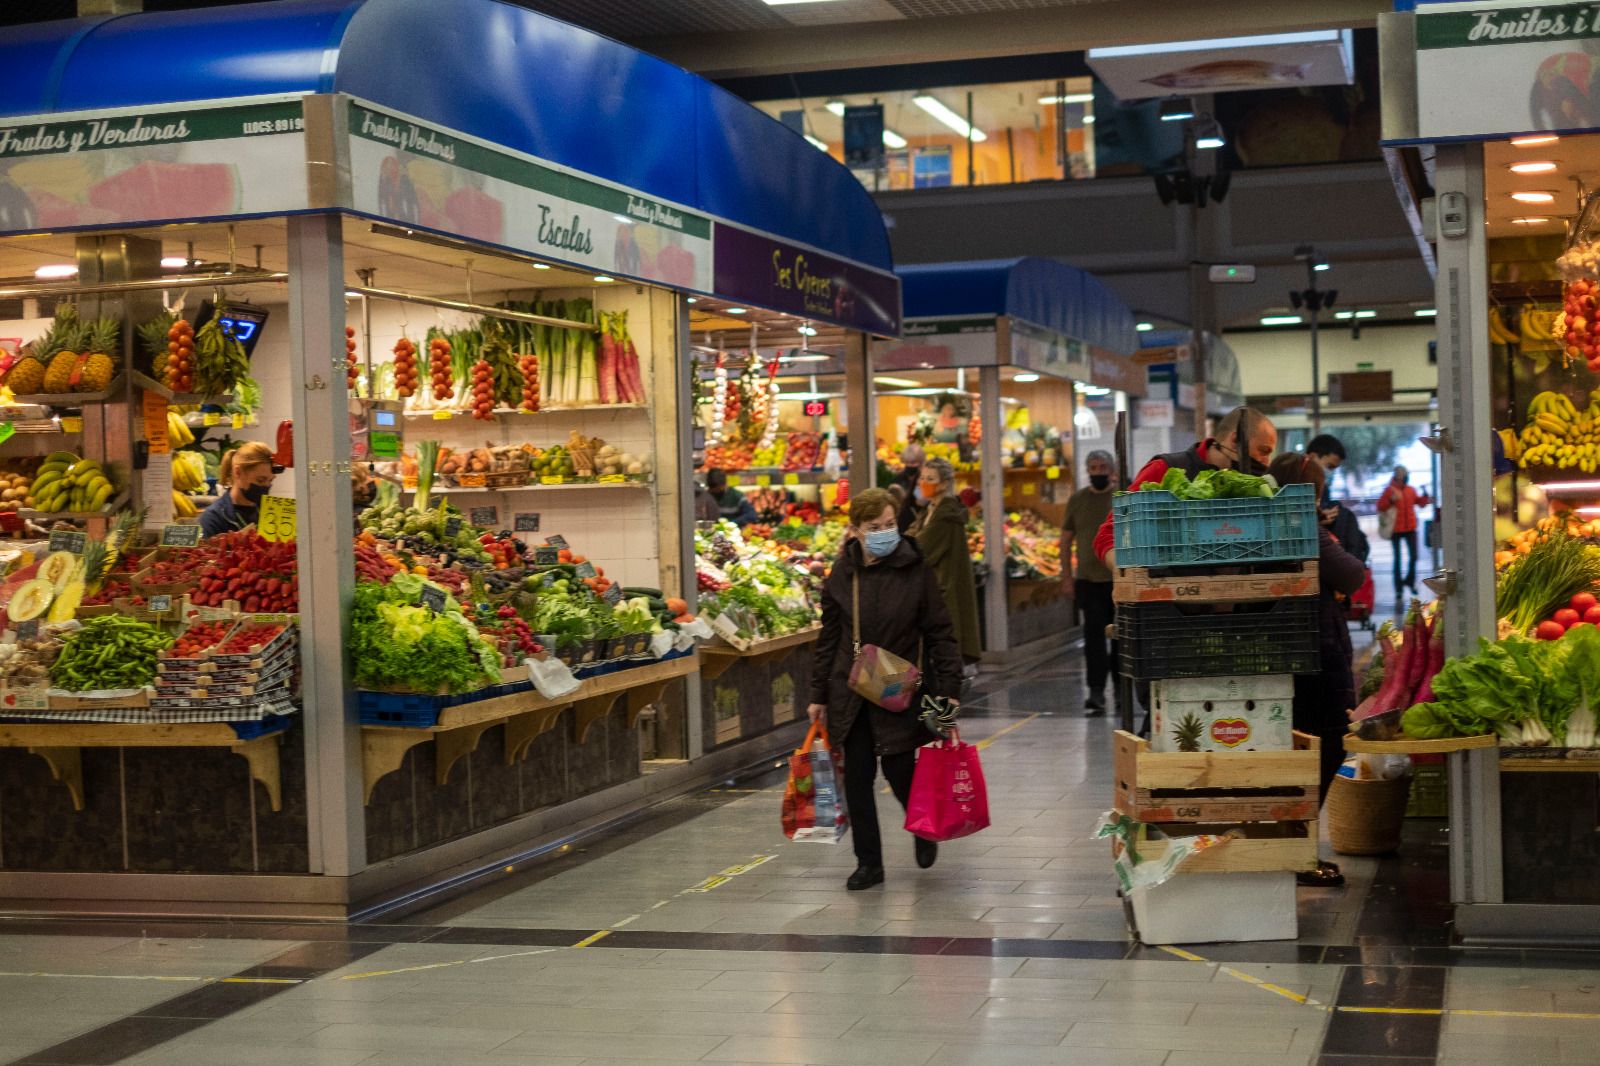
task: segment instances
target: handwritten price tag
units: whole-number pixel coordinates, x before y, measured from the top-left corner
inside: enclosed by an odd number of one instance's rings
[[[1045,473],[1048,480],[1056,480],[1060,478],[1061,471],[1059,466],[1053,466],[1046,468]]]
[[[231,427],[234,429],[243,429],[246,423],[244,415],[240,413],[236,413],[231,416]]]
[[[783,484],[787,486],[796,486],[800,484],[800,474],[791,472],[783,475]]]
[[[207,411],[202,413],[202,424],[206,427],[213,427],[220,424],[221,418],[220,413],[213,411]]]
[[[264,540],[279,542],[294,542],[297,537],[297,523],[296,504],[293,498],[268,495],[262,501],[257,529]]]
[[[433,420],[442,421],[448,421],[453,417],[453,413],[448,410],[435,410],[431,416]]]
[[[1021,489],[1022,496],[1032,496],[1037,494],[1038,485],[1030,481],[1022,484]]]
[[[770,487],[772,483],[771,475],[758,475],[756,478],[756,482],[757,486],[763,488]]]
[[[193,524],[167,524],[162,527],[159,543],[163,547],[195,547],[200,543],[202,531],[200,526]]]

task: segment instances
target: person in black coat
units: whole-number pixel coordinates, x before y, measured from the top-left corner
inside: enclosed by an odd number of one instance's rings
[[[1295,676],[1293,722],[1296,730],[1320,737],[1320,799],[1325,799],[1329,787],[1344,759],[1343,740],[1349,728],[1349,711],[1356,706],[1352,647],[1344,609],[1338,595],[1347,597],[1359,589],[1365,580],[1365,565],[1341,546],[1327,527],[1319,525],[1319,572],[1318,621],[1319,673]],[[1281,485],[1303,483],[1312,485],[1320,501],[1326,484],[1324,468],[1309,456],[1289,452],[1274,461],[1269,473]],[[1323,862],[1316,871],[1298,875],[1301,884],[1331,888],[1343,883],[1343,876],[1334,864]]]
[[[813,723],[824,715],[831,744],[843,751],[845,792],[858,867],[846,882],[849,890],[863,890],[884,881],[882,846],[875,802],[875,781],[878,763],[902,807],[909,801],[917,748],[937,738],[921,722],[915,706],[896,714],[868,702],[849,688],[848,680],[858,643],[875,645],[919,666],[923,676],[918,692],[955,701],[960,693],[964,666],[938,580],[913,541],[899,535],[893,498],[885,489],[869,489],[851,499],[850,533],[822,591],[822,628],[815,648],[808,715]],[[937,856],[936,843],[914,837],[917,865],[930,868]],[[859,634],[853,604],[860,602]]]

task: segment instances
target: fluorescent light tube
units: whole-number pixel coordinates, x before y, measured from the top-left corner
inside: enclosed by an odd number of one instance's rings
[[[988,138],[983,131],[969,125],[967,121],[936,98],[930,95],[922,94],[913,97],[913,103],[935,119],[945,125],[963,138],[975,141],[983,141]]]

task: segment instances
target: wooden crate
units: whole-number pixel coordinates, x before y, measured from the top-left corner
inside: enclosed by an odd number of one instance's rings
[[[1119,729],[1114,738],[1115,809],[1141,822],[1234,823],[1315,820],[1319,803],[1320,757],[1318,738],[1296,731],[1293,751],[1151,753],[1147,741]]]
[[[1237,572],[1224,574],[1171,571],[1161,568],[1118,568],[1114,574],[1113,599],[1120,603],[1227,603],[1256,602],[1318,595],[1319,589],[1319,569],[1316,559],[1297,562],[1250,565],[1224,568]]]
[[[1233,839],[1193,855],[1180,867],[1180,876],[1199,874],[1295,872],[1314,869],[1318,861],[1318,823],[1313,819],[1252,823],[1233,826],[1175,823],[1159,827],[1175,836],[1208,833],[1219,835],[1233,833]],[[1141,840],[1137,845],[1140,862],[1158,861],[1165,857],[1169,841],[1158,838]],[[1121,850],[1121,841],[1114,841],[1114,854]]]

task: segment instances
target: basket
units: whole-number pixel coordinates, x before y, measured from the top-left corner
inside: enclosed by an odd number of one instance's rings
[[[1138,682],[1177,678],[1275,674],[1307,674],[1319,671],[1317,598],[1303,596],[1264,603],[1233,605],[1233,610],[1217,611],[1207,606],[1188,607],[1170,603],[1118,604],[1115,635],[1120,643],[1122,672]]]
[[[1124,567],[1202,566],[1246,562],[1293,561],[1319,557],[1318,526],[1314,507],[1315,493],[1309,484],[1292,484],[1282,488],[1274,498],[1182,500],[1163,490],[1138,491],[1117,496],[1113,503],[1116,566]]]
[[[1390,780],[1360,780],[1339,775],[1331,782],[1324,808],[1331,845],[1339,854],[1373,856],[1390,854],[1399,848],[1402,828],[1410,792],[1410,775]]]

